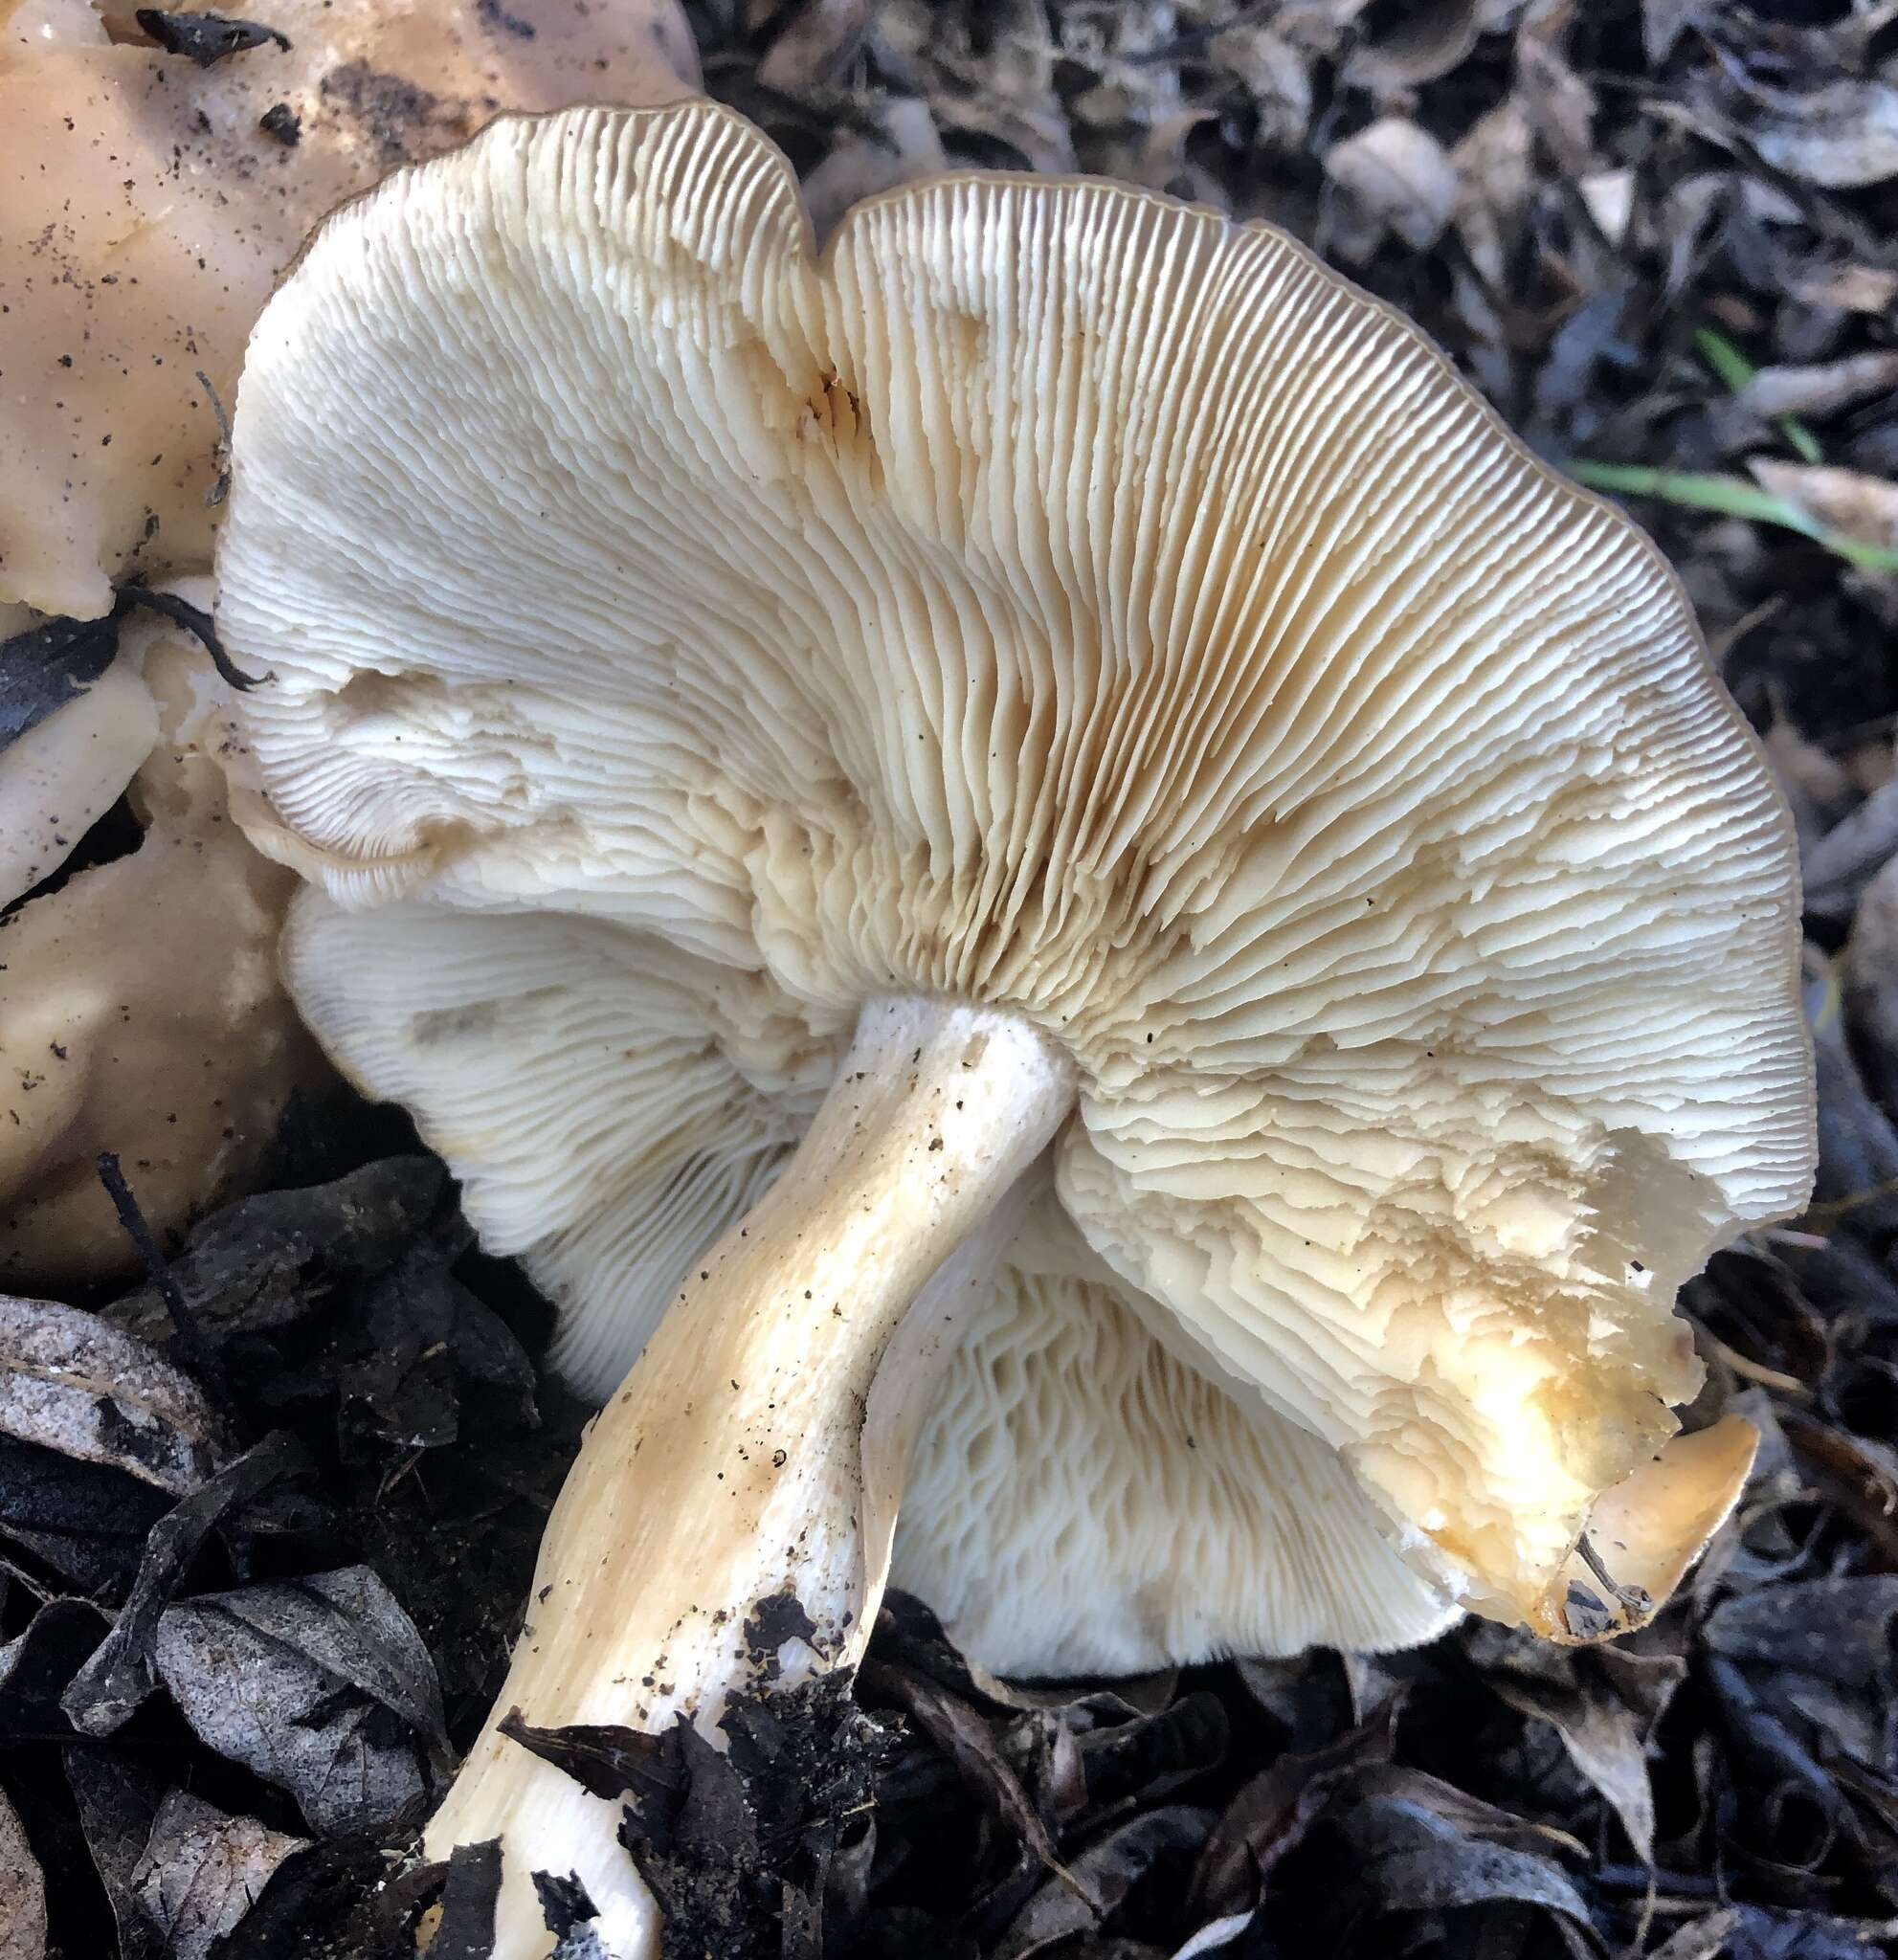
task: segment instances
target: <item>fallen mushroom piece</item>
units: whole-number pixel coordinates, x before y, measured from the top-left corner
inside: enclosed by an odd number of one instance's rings
[[[9,1286],[56,1291],[137,1268],[138,1258],[98,1176],[98,1155],[115,1151],[148,1224],[166,1234],[233,1191],[263,1157],[292,1087],[317,1079],[321,1063],[279,981],[275,944],[295,880],[255,851],[228,814],[226,768],[242,773],[229,690],[195,643],[167,622],[134,618],[123,627],[119,657],[100,679],[0,752],[0,858],[11,908],[0,917],[0,1277]],[[92,822],[123,793],[144,835],[129,853],[78,870],[41,894],[28,888],[56,872]],[[195,603],[210,599],[207,581],[185,583]]]
[[[246,703],[269,804],[245,806],[257,839],[331,895],[300,902],[292,976],[321,1034],[366,1083],[393,1085],[322,924],[337,902],[403,918],[419,969],[458,925],[519,926],[569,1080],[630,1073],[571,935],[636,976],[664,941],[803,1036],[804,1139],[747,1216],[699,1263],[592,1433],[547,1532],[532,1620],[501,1702],[529,1721],[715,1719],[740,1662],[728,1627],[789,1584],[813,1623],[777,1657],[790,1675],[853,1659],[881,1586],[902,1457],[960,1317],[984,1296],[985,1221],[1047,1147],[1061,1206],[1123,1284],[1172,1315],[1168,1336],[1231,1390],[1340,1452],[1415,1570],[1471,1607],[1568,1638],[1568,1571],[1597,1500],[1659,1456],[1699,1375],[1672,1295],[1714,1242],[1798,1204],[1812,1171],[1809,1049],[1795,999],[1796,882],[1789,820],[1661,559],[1623,520],[1537,466],[1414,330],[1277,234],[1110,186],[983,176],[912,187],[851,212],[819,261],[784,159],[729,111],[700,104],[512,122],[338,214],[266,311],[247,355],[219,610],[232,655],[279,678]],[[502,1837],[507,1956],[541,1942],[525,1881],[535,1864],[578,1869],[613,1947],[642,1952],[652,1927],[598,1801],[554,1788],[489,1738],[474,1753],[430,1841]],[[500,1069],[430,1124],[451,1164],[494,1163],[506,1130],[548,1122],[548,1080]],[[1666,1515],[1698,1533],[1733,1481],[1726,1451],[1691,1452]],[[591,1098],[572,1107],[592,1177],[638,1152]],[[713,1041],[748,1077],[744,1015]]]
[[[675,0],[527,0],[505,11],[443,0],[273,0],[260,11],[290,45],[251,48],[207,68],[158,49],[137,32],[131,8],[107,9],[119,45],[84,0],[34,0],[0,24],[0,288],[10,301],[5,351],[8,412],[0,422],[0,600],[22,599],[50,613],[97,617],[133,558],[148,579],[208,564],[220,462],[219,415],[234,396],[243,341],[273,287],[316,221],[397,166],[456,145],[503,110],[547,110],[582,100],[666,101],[697,78],[696,56]]]

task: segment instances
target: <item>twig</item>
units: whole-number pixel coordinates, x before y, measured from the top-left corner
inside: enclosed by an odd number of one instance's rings
[[[236,691],[248,691],[275,678],[273,673],[257,677],[248,676],[234,665],[217,635],[212,614],[176,595],[154,590],[135,582],[121,588],[117,604],[122,611],[140,606],[156,612],[189,632],[200,642],[220,677]]]
[[[1578,1542],[1577,1550],[1584,1564],[1597,1580],[1630,1615],[1646,1613],[1653,1605],[1652,1597],[1641,1587],[1624,1586],[1616,1581],[1593,1546],[1588,1534],[1584,1531]]]
[[[222,1363],[149,1227],[124,1177],[118,1155],[109,1151],[98,1155],[97,1171],[122,1224],[163,1300],[182,1344],[198,1372],[228,1406],[230,1398]]]

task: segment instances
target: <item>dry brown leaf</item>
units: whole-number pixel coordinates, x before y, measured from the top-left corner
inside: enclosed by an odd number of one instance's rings
[[[1898,307],[1898,271],[1856,263],[1849,263],[1796,279],[1792,288],[1795,297],[1806,304],[1882,317]]]
[[[253,1818],[229,1816],[180,1789],[167,1793],[152,1826],[151,1839],[132,1875],[132,1886],[153,1924],[163,1931],[174,1960],[206,1960],[215,1944],[240,1923],[278,1867],[310,1841],[273,1831]]]
[[[1888,1098],[1898,1091],[1898,857],[1891,858],[1863,891],[1842,961],[1846,1007],[1875,1092]]]
[[[1804,415],[1826,415],[1898,387],[1898,349],[1871,350],[1830,362],[1801,366],[1774,366],[1760,368],[1737,394],[1736,405],[1746,412],[1763,418]]]
[[[1588,173],[1577,182],[1577,191],[1591,218],[1607,242],[1619,247],[1625,237],[1633,212],[1635,189],[1635,172],[1626,167]]]
[[[1875,546],[1898,548],[1898,483],[1840,467],[1795,464],[1755,457],[1749,461],[1751,472],[1763,488],[1789,501],[1829,529],[1854,541]]]
[[[921,99],[907,98],[893,100],[882,118],[882,140],[847,133],[803,182],[804,199],[819,241],[825,239],[850,206],[916,179],[944,171],[949,167],[929,109]]]
[[[1209,47],[1210,59],[1244,85],[1259,122],[1258,141],[1262,148],[1296,152],[1306,137],[1312,111],[1312,89],[1306,58],[1287,38],[1267,26],[1240,23],[1217,33]]]
[[[1561,47],[1574,12],[1572,4],[1565,3],[1544,10],[1519,35],[1516,53],[1516,89],[1531,123],[1563,176],[1577,180],[1597,167],[1592,131],[1597,103],[1593,90],[1570,65]]]
[[[1387,230],[1415,251],[1427,250],[1442,234],[1457,201],[1459,177],[1455,165],[1434,139],[1405,118],[1386,117],[1333,146],[1324,158],[1325,172],[1345,194],[1351,210],[1336,240],[1340,252],[1357,260],[1369,257]]]
[[[21,1825],[4,1792],[0,1792],[0,1960],[45,1960],[48,1928],[44,1879]]]
[[[1766,118],[1752,133],[1753,145],[1768,164],[1808,183],[1831,189],[1860,188],[1898,175],[1898,87],[1880,81],[1840,80],[1803,99],[1796,110]]]
[[[1657,69],[1664,64],[1680,37],[1704,11],[1706,0],[1641,0],[1641,19],[1643,51],[1650,66]]]
[[[1473,263],[1492,287],[1501,288],[1505,282],[1507,237],[1516,228],[1531,192],[1531,131],[1522,105],[1512,97],[1476,120],[1449,155],[1458,177],[1454,222]]]
[[[0,1294],[0,1433],[79,1460],[107,1464],[179,1497],[197,1489],[219,1462],[218,1423],[198,1386],[140,1341],[92,1314],[62,1304]]]
[[[1764,735],[1768,760],[1790,807],[1803,845],[1818,843],[1833,813],[1847,808],[1853,799],[1853,782],[1831,757],[1781,716]]]
[[[1898,786],[1896,782],[1872,794],[1802,854],[1806,910],[1814,916],[1842,921],[1850,919],[1865,887],[1898,851]]]
[[[1381,100],[1451,73],[1473,52],[1481,33],[1504,22],[1521,4],[1485,4],[1485,0],[1426,0],[1400,12],[1390,29],[1359,46],[1346,66],[1349,82],[1367,88]]]
[[[837,82],[857,51],[869,21],[869,0],[806,0],[772,44],[758,68],[757,78],[762,85],[790,95]]]

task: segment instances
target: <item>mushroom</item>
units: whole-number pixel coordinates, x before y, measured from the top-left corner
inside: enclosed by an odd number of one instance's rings
[[[205,67],[151,45],[127,7],[96,11],[82,0],[0,1],[0,290],[6,309],[0,373],[9,407],[0,423],[0,601],[22,600],[47,612],[92,618],[109,610],[113,585],[134,558],[148,580],[209,564],[219,471],[219,416],[234,393],[243,342],[273,287],[316,221],[394,167],[461,143],[501,110],[552,109],[582,100],[666,101],[696,78],[697,61],[676,0],[523,0],[502,10],[442,0],[258,0],[242,10],[280,36]]]
[[[135,619],[123,625],[119,656],[101,677],[0,752],[0,1281],[58,1288],[106,1278],[137,1262],[97,1169],[100,1152],[115,1152],[149,1226],[167,1232],[229,1192],[261,1163],[292,1087],[314,1078],[319,1059],[279,981],[276,944],[295,878],[257,854],[227,813],[227,770],[242,771],[229,689],[196,647],[169,623]],[[66,862],[87,830],[123,795],[137,844],[122,854],[71,870]],[[208,601],[208,580],[183,581],[179,596]]]
[[[789,1592],[809,1620],[771,1659],[790,1682],[856,1659],[882,1587],[905,1450],[967,1322],[1010,1291],[1030,1349],[1055,1359],[1051,1301],[1017,1283],[1052,1207],[1089,1256],[1060,1313],[1115,1302],[1274,1439],[1295,1433],[1402,1562],[1413,1638],[1454,1604],[1573,1640],[1639,1619],[1734,1499],[1752,1445],[1738,1421],[1669,1441],[1700,1373],[1671,1301],[1712,1245],[1798,1204],[1812,1171],[1809,1047],[1796,999],[1797,879],[1788,817],[1662,559],[1626,520],[1537,464],[1413,328],[1276,232],[1103,183],[969,175],[860,205],[817,256],[788,165],[735,114],[701,102],[508,121],[337,214],[264,313],[246,359],[220,567],[219,619],[234,655],[278,677],[245,703],[265,797],[242,806],[259,845],[306,875],[285,951],[293,990],[329,1051],[368,1088],[410,1102],[496,1248],[522,1252],[566,1311],[561,1356],[585,1374],[641,1349],[588,1437],[548,1526],[525,1634],[498,1705],[534,1723],[716,1721],[747,1672],[753,1606]],[[543,1949],[527,1875],[577,1870],[612,1951],[648,1951],[654,1921],[601,1804],[488,1729],[430,1831],[430,1847],[502,1838],[505,1956]],[[1201,1641],[1189,1615],[1148,1637]]]

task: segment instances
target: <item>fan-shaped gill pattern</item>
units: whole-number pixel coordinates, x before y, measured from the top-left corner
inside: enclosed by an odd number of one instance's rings
[[[585,921],[527,915],[470,916],[410,901],[353,915],[309,892],[297,904],[284,959],[300,1002],[332,1056],[360,1082],[412,1109],[425,1139],[457,1168],[464,1209],[489,1250],[517,1257],[561,1311],[553,1358],[580,1392],[604,1399],[624,1377],[693,1263],[764,1195],[804,1126],[835,1058],[770,983]],[[1229,1651],[1291,1652],[1316,1642],[1383,1649],[1428,1637],[1448,1609],[1384,1544],[1376,1512],[1334,1451],[1278,1416],[1246,1414],[1218,1386],[1165,1352],[1047,1194],[958,1343],[916,1451],[894,1549],[899,1581],[934,1605],[986,1663],[1038,1673],[1080,1665],[1141,1667]]]
[[[890,1580],[930,1601],[968,1648],[1002,1673],[1128,1672],[1230,1653],[1285,1655],[1319,1645],[1377,1652],[1416,1644],[1439,1633],[1458,1612],[1401,1561],[1359,1484],[1334,1450],[1285,1418],[1249,1411],[1153,1338],[1118,1288],[1101,1278],[1008,1265],[969,1323],[918,1448],[896,1538]]]
[[[1061,1198],[1122,1278],[1168,1303],[1203,1354],[1338,1449],[1492,1611],[1530,1611],[1570,1548],[1594,1494],[1649,1456],[1695,1377],[1667,1305],[1715,1238],[1798,1202],[1811,1161],[1804,1036],[1792,997],[1794,876],[1789,833],[1753,744],[1710,677],[1676,585],[1629,525],[1535,465],[1414,330],[1282,236],[1111,186],[967,177],[896,193],[855,212],[818,261],[783,160],[729,112],[701,103],[647,116],[595,111],[498,127],[457,158],[401,177],[333,223],[260,325],[240,405],[221,613],[234,645],[279,675],[253,711],[283,852],[354,903],[419,890],[440,906],[581,913],[740,969],[760,968],[824,1031],[875,992],[920,989],[1016,1007],[1069,1044],[1086,1087],[1061,1153]]]

